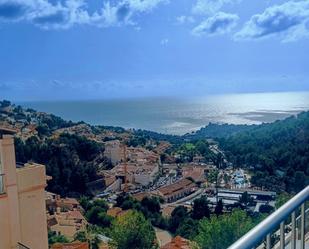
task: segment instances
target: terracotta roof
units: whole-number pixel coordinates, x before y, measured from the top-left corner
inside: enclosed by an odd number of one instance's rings
[[[125,215],[129,210],[122,210],[122,209],[118,207],[113,207],[115,208],[112,208],[108,210],[107,211],[107,215],[111,216],[115,218],[117,218],[117,217]]]
[[[144,192],[140,192],[142,193],[133,194],[132,197],[139,201],[142,201],[145,197],[149,197],[149,193]]]
[[[73,205],[79,205],[79,202],[74,198],[60,198],[62,199],[56,201],[59,201],[61,203]]]
[[[184,167],[183,170],[183,177],[191,177],[193,179],[197,181],[203,179],[204,177],[204,170],[206,169],[199,167]]]
[[[114,207],[108,210],[107,211],[107,215],[114,217],[116,217],[122,212],[122,208],[118,207]]]
[[[79,219],[84,219],[84,218],[80,211],[76,210],[72,210],[74,211],[69,211],[67,215],[68,218]]]
[[[160,248],[163,249],[192,249],[192,247],[190,245],[190,241],[179,236],[175,236],[177,237],[173,238],[171,242]]]
[[[88,243],[86,242],[74,242],[72,243],[57,243],[51,246],[51,249],[89,249]]]
[[[163,187],[158,189],[159,192],[163,195],[169,195],[186,187],[191,185],[192,183],[192,181],[188,179],[181,179],[181,180],[173,184],[169,185]]]

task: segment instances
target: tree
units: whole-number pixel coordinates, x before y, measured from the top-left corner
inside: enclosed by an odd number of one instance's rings
[[[204,217],[209,218],[210,216],[210,211],[208,206],[208,202],[206,197],[202,197],[198,199],[196,199],[194,200],[192,212],[191,217],[198,220],[204,218]]]
[[[191,218],[185,218],[180,224],[177,230],[176,231],[176,235],[180,235],[180,236],[185,238],[188,239],[193,239],[197,234],[198,225],[198,221],[195,220]]]
[[[217,184],[219,172],[216,168],[215,170],[210,171],[207,177],[208,182],[213,183],[215,183],[217,187]]]
[[[101,145],[95,142],[76,135],[63,134],[56,138],[50,138],[42,140],[35,136],[30,137],[24,143],[21,139],[16,139],[16,161],[24,163],[30,161],[32,161],[46,165],[46,173],[52,176],[52,180],[48,183],[48,190],[64,196],[78,196],[81,194],[88,194],[88,190],[87,183],[98,179],[96,165],[93,161],[101,151]]]
[[[92,207],[92,203],[90,202],[90,198],[86,197],[87,196],[82,196],[79,200],[79,202],[81,206],[86,212]]]
[[[269,205],[265,204],[263,206],[262,204],[259,208],[259,212],[261,213],[265,213],[269,214],[269,213],[273,212],[274,209],[275,208]]]
[[[175,233],[179,226],[182,222],[184,219],[189,217],[189,214],[187,208],[183,206],[177,206],[173,211],[171,214],[171,217],[169,221],[169,230],[173,233]]]
[[[152,249],[157,248],[156,242],[156,238],[154,230],[149,221],[147,221],[141,213],[136,211],[130,210],[125,214],[117,218],[113,223],[110,234],[112,239],[111,244],[112,248],[123,249]]]
[[[284,192],[278,195],[277,194],[276,203],[275,205],[277,210],[279,208],[292,198],[292,195],[285,192]]]
[[[300,191],[304,186],[308,185],[309,167],[309,159],[308,155],[309,151],[309,112],[303,112],[296,116],[292,116],[284,120],[272,123],[259,125],[247,130],[225,138],[220,139],[220,147],[224,150],[228,160],[239,166],[252,168],[254,173],[251,179],[251,183],[257,186],[278,192],[282,191],[286,191],[290,193],[295,193]]]
[[[93,201],[93,206],[97,206],[103,209],[104,209],[105,213],[109,208],[109,207],[106,201],[102,199],[97,199]]]
[[[57,243],[68,243],[70,242],[68,238],[63,235],[57,235],[57,233],[52,231],[49,231],[48,234],[48,241],[49,245],[51,245]]]
[[[218,153],[216,156],[215,160],[215,164],[219,169],[223,167],[224,161],[224,157],[222,153]]]
[[[144,214],[145,218],[150,220],[152,225],[165,229],[167,225],[167,223],[166,219],[163,218],[161,212],[160,213],[161,208],[160,206],[160,202],[159,198],[154,197],[148,198],[150,197],[146,197],[141,201],[141,205],[135,207],[140,207],[140,211]]]
[[[141,207],[141,206],[140,202],[130,196],[127,196],[124,201],[120,207],[124,210],[134,209],[140,211]]]
[[[295,174],[295,184],[294,188],[296,192],[299,192],[306,187],[306,186],[309,182],[309,177],[305,175],[305,173],[301,171],[296,171]]]
[[[148,212],[155,213],[159,213],[160,211],[160,203],[158,199],[158,198],[153,197],[151,198],[145,197],[141,202],[142,207],[148,211]]]
[[[213,216],[209,219],[205,218],[200,221],[198,229],[198,234],[195,239],[201,249],[225,249],[227,248],[244,234],[251,229],[254,225],[251,219],[244,211],[239,210],[235,210],[230,214],[226,214],[218,216]]]
[[[253,200],[250,196],[246,190],[241,196],[239,200],[239,202],[245,206],[251,205],[253,204]]]
[[[101,227],[110,227],[112,222],[112,217],[108,216],[105,209],[99,206],[94,206],[89,210],[87,211],[85,216],[90,223],[93,224],[97,225]]]
[[[209,146],[207,142],[202,140],[200,140],[195,144],[197,145],[195,145],[198,152],[202,155],[204,155],[209,152]]]
[[[217,216],[224,214],[223,213],[223,204],[222,200],[219,200],[215,208],[215,211],[214,211]]]
[[[74,239],[79,241],[82,242],[87,242],[90,247],[90,249],[99,249],[100,242],[101,242],[98,236],[98,234],[96,229],[94,226],[88,225],[86,229],[87,230],[77,232],[74,237]]]
[[[38,133],[39,136],[42,137],[49,135],[49,129],[47,125],[45,124],[41,125],[39,125],[36,129]]]

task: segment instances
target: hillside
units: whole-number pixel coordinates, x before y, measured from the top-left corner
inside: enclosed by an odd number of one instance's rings
[[[209,138],[214,138],[218,141],[228,160],[236,167],[245,167],[251,169],[253,174],[252,181],[255,185],[274,190],[285,190],[289,192],[296,192],[308,184],[309,168],[309,111],[286,119],[269,124],[250,125],[210,124],[196,132],[182,136],[167,135],[149,131],[139,130],[126,130],[120,127],[92,126],[83,122],[76,123],[64,120],[56,116],[16,106],[7,101],[1,101],[0,106],[0,125],[8,125],[17,131],[16,146],[17,160],[21,162],[34,161],[46,164],[48,173],[54,178],[49,184],[51,190],[65,194],[72,192],[87,193],[86,183],[97,178],[96,172],[98,168],[107,168],[111,166],[102,155],[105,141],[116,139],[124,142],[129,146],[141,146],[156,151],[162,141],[165,141],[164,145],[170,148],[166,152],[161,154],[161,159],[167,158],[170,160],[171,156],[178,155],[177,161],[186,162],[192,161],[195,155],[204,156],[206,160],[216,163],[216,159],[209,149],[209,145],[204,139]]]
[[[298,191],[308,184],[309,176],[309,112],[304,112],[296,116],[293,116],[281,121],[277,121],[270,124],[264,124],[257,126],[250,130],[238,133],[227,138],[221,138],[220,141],[221,148],[225,151],[228,158],[236,166],[242,166],[251,168],[254,174],[252,181],[254,184],[275,190],[286,190],[290,192]]]
[[[195,139],[216,138],[222,138],[237,134],[237,133],[250,130],[258,126],[256,125],[245,125],[225,124],[209,123],[208,125],[194,132],[186,134],[182,137],[193,140]]]

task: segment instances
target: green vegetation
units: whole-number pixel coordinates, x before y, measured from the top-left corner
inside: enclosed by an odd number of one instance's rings
[[[245,192],[241,195],[241,196],[239,200],[239,203],[246,207],[249,206],[254,205],[254,201],[253,198],[251,198],[247,191]]]
[[[285,192],[283,192],[281,193],[278,195],[277,194],[276,201],[276,205],[275,203],[276,209],[277,209],[281,207],[283,205],[293,197],[294,196]]]
[[[152,225],[163,229],[166,229],[167,225],[167,221],[162,215],[160,211],[160,201],[158,198],[154,197],[145,197],[141,202],[135,199],[129,195],[119,195],[116,201],[116,206],[121,207],[123,210],[127,210],[132,209],[140,212],[144,215],[146,219],[150,221]]]
[[[80,231],[75,234],[74,239],[75,241],[86,242],[87,242],[90,247],[90,249],[99,249],[99,246],[101,242],[98,236],[99,231],[97,230],[95,226],[88,225],[86,230]]]
[[[57,243],[69,243],[70,241],[69,239],[62,235],[57,235],[57,233],[52,231],[49,231],[48,234],[48,244],[51,245]]]
[[[273,212],[274,211],[274,207],[270,206],[271,205],[263,204],[265,205],[261,205],[259,208],[259,212],[263,214],[269,214]]]
[[[189,218],[189,213],[186,207],[182,206],[177,206],[173,211],[169,220],[169,226],[168,228],[170,232],[175,234],[177,230],[184,221],[188,218]]]
[[[215,183],[217,187],[218,183],[217,185],[219,173],[220,172],[216,169],[212,170],[207,174],[207,179],[209,183]]]
[[[203,198],[195,199],[193,203],[193,207],[191,217],[194,219],[199,220],[205,217],[208,218],[210,217],[210,211],[208,206],[208,202],[206,197],[201,197]]]
[[[214,213],[218,216],[223,214],[223,204],[222,200],[219,200],[215,208]]]
[[[88,222],[99,227],[103,229],[109,228],[111,226],[113,219],[114,218],[110,216],[106,213],[109,207],[105,200],[97,199],[93,201],[89,200],[87,197],[83,197],[80,199],[80,203],[83,208],[85,212],[85,216]]]
[[[176,235],[179,235],[185,238],[190,239],[194,238],[197,233],[198,221],[201,219],[210,217],[210,211],[208,205],[207,199],[203,197],[195,200],[194,201],[193,207],[190,213],[185,206],[179,206],[174,209],[169,220],[169,224],[168,228],[170,232]]]
[[[216,157],[214,153],[209,149],[209,145],[206,140],[196,140],[194,141],[180,144],[176,146],[172,152],[174,154],[179,155],[179,157],[177,161],[178,163],[187,162],[192,162],[194,156],[199,155],[204,157],[206,161],[210,160],[214,162]]]
[[[239,133],[224,139],[220,139],[220,144],[229,160],[237,167],[246,167],[254,170],[254,174],[252,178],[252,183],[258,186],[262,186],[268,189],[278,191],[278,190],[292,192],[297,192],[304,188],[309,182],[309,112],[304,112],[295,117],[291,117],[284,120],[269,124],[264,124],[256,127],[248,131]]]
[[[210,219],[206,218],[202,219],[199,223],[198,234],[195,239],[201,249],[225,249],[247,232],[254,226],[254,221],[243,211],[239,210],[235,210],[230,214],[226,214],[218,216],[212,215]]]
[[[144,130],[138,129],[136,130],[134,130],[133,133],[136,138],[140,138],[148,140],[161,141],[166,141],[171,143],[172,144],[180,144],[184,142],[184,138],[181,136],[165,134],[158,133],[156,132]]]
[[[142,213],[136,211],[130,210],[125,214],[117,218],[113,223],[110,234],[112,239],[111,246],[118,249],[153,249],[157,248],[155,232],[149,221],[146,220]]]
[[[87,194],[87,188],[86,183],[97,179],[97,168],[94,166],[93,161],[97,155],[104,149],[98,144],[85,138],[76,135],[62,134],[59,138],[55,139],[51,138],[43,141],[38,139],[37,137],[31,137],[24,142],[18,138],[15,140],[16,160],[23,163],[31,161],[46,165],[46,174],[52,176],[52,180],[48,182],[48,190],[66,196],[78,196],[81,194]]]
[[[241,125],[227,124],[223,124],[209,123],[208,125],[202,128],[195,132],[188,134],[184,135],[184,138],[192,140],[195,140],[209,138],[222,138],[237,134],[237,133],[250,130],[257,126],[255,125]]]

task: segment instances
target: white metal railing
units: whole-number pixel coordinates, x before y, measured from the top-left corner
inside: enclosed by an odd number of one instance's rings
[[[285,221],[291,217],[291,235],[289,241],[291,249],[296,249],[296,242],[297,238],[296,229],[296,213],[300,207],[300,242],[297,248],[305,249],[305,204],[309,199],[309,186],[304,189],[285,204],[255,227],[233,244],[227,249],[249,249],[256,248],[266,237],[266,249],[270,249],[274,246],[271,241],[271,236],[278,226],[280,226],[280,249],[285,249],[286,240],[285,235],[286,235],[285,228],[286,228]]]

